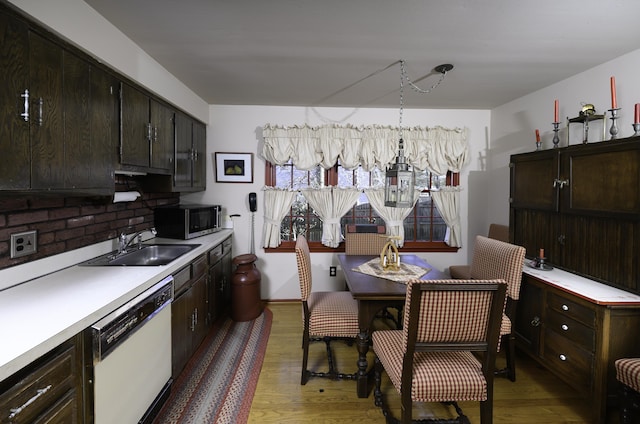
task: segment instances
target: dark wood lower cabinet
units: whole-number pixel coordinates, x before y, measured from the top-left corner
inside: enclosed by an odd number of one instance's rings
[[[82,347],[82,338],[78,335],[54,349],[36,361],[2,382],[0,386],[0,421],[12,423],[84,423],[83,416]]]
[[[177,378],[184,367],[208,332],[207,315],[207,257],[204,255],[174,274],[174,299],[172,305],[172,378]]]
[[[593,423],[605,423],[608,407],[617,405],[618,385],[615,376],[614,361],[621,357],[640,357],[640,341],[635,335],[640,325],[640,302],[607,302],[591,299],[594,285],[604,291],[617,290],[597,283],[590,284],[589,291],[567,290],[545,280],[525,273],[523,278],[516,322],[516,333],[519,348],[532,357],[580,393],[585,396],[592,408]],[[556,282],[569,273],[554,272],[552,279]]]

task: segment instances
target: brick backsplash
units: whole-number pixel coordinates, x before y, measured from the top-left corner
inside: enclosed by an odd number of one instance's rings
[[[94,197],[34,196],[19,197],[15,196],[5,197],[0,195],[0,269],[6,268],[115,238],[121,232],[129,233],[153,227],[153,210],[156,206],[179,203],[179,193],[144,193],[135,202],[112,203],[113,198],[109,196]],[[10,235],[14,233],[37,229],[37,253],[14,259],[10,259]],[[117,176],[116,191],[128,191],[126,177]]]

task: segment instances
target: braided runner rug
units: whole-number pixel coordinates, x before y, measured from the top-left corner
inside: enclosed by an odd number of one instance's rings
[[[178,423],[183,424],[226,424],[243,424],[247,422],[253,397],[262,365],[270,332],[272,320],[272,312],[265,308],[263,313],[253,321],[243,322],[235,322],[228,318],[221,324],[219,328],[204,340],[173,385],[171,395],[153,423],[158,424]]]

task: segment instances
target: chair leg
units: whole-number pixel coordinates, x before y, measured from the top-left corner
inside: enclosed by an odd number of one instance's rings
[[[510,381],[515,382],[516,378],[515,353],[515,347],[516,343],[515,336],[512,332],[511,334],[502,335],[502,350],[504,350],[506,358],[506,367],[502,369],[494,371],[494,375],[498,377],[504,377],[509,379]]]
[[[304,330],[303,337],[302,345],[303,351],[303,357],[301,377],[301,385],[305,385],[308,381],[310,377],[310,373],[307,369],[308,360],[309,346],[310,341],[308,332]]]

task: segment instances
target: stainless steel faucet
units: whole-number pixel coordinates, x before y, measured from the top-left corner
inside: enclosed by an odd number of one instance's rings
[[[154,236],[157,235],[156,229],[152,227],[151,229],[139,231],[135,233],[127,240],[127,236],[124,232],[120,234],[119,239],[119,245],[118,254],[125,253],[130,245],[134,240],[137,240],[137,247],[138,249],[142,248],[142,233],[146,231],[150,231]]]

